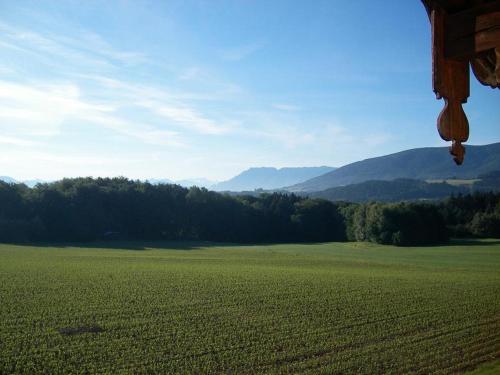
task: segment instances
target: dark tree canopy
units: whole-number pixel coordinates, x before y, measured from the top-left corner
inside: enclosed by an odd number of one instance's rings
[[[398,245],[417,245],[446,241],[448,232],[455,236],[499,236],[500,206],[500,194],[486,193],[453,197],[440,203],[374,203],[358,204],[327,201],[280,193],[264,194],[257,196],[232,196],[194,187],[187,189],[177,185],[162,184],[158,185],[121,178],[77,178],[39,185],[31,189],[22,184],[0,183],[0,242],[128,240],[195,240],[244,243],[282,242],[368,241]]]

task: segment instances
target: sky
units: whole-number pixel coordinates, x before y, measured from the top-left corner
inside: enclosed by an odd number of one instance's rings
[[[91,1],[46,1],[0,0],[0,174],[21,180],[38,178],[47,180],[80,176],[124,176],[136,179],[159,178],[179,179],[203,177],[215,180],[227,179],[250,167],[339,166],[359,160],[417,147],[445,146],[436,131],[436,119],[443,105],[432,92],[429,20],[420,0],[413,0],[365,1],[223,0]],[[470,144],[486,144],[500,141],[500,91],[484,87],[471,78],[471,98],[464,107],[471,126]]]

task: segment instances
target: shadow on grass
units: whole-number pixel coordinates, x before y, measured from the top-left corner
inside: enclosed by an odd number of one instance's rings
[[[500,245],[500,239],[489,239],[469,238],[453,238],[444,246],[485,246]]]
[[[283,245],[318,245],[325,244],[325,242],[260,242],[238,243],[221,242],[199,241],[177,241],[173,240],[167,241],[149,241],[127,240],[112,240],[108,241],[80,242],[46,242],[24,243],[12,243],[12,245],[48,248],[78,248],[101,249],[131,250],[136,251],[145,251],[153,249],[176,250],[188,251],[219,247],[219,248],[238,247],[266,246]],[[401,248],[428,248],[458,246],[489,246],[500,245],[500,239],[459,238],[453,238],[447,242],[429,245],[416,245],[397,247],[392,245],[388,247]],[[372,243],[375,247],[378,244]],[[347,242],[338,242],[342,244]]]
[[[182,250],[186,251],[214,247],[246,246],[245,244],[227,243],[220,243],[204,241],[96,241],[94,242],[47,242],[25,243],[18,243],[12,244],[18,246],[29,246],[45,248],[76,248],[99,249],[129,250],[136,251],[145,251],[153,249],[178,250]],[[257,245],[255,244],[247,244],[250,245]]]
[[[12,243],[12,245],[19,246],[49,248],[77,248],[100,249],[130,250],[135,251],[145,251],[153,249],[176,250],[190,251],[191,250],[198,250],[206,248],[239,247],[266,246],[299,244],[297,243],[284,243],[280,242],[272,243],[267,242],[237,243],[221,242],[199,241],[131,241],[106,241],[84,242],[46,242],[24,243]],[[321,244],[319,243],[300,243],[305,245],[308,244]]]

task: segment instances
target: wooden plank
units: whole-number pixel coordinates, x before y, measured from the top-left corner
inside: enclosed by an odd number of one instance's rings
[[[460,98],[460,102],[465,103],[469,95],[469,62],[460,61],[447,58],[444,52],[445,48],[445,27],[447,15],[445,11],[439,8],[435,8],[431,13],[432,41],[433,86],[433,89],[438,99],[442,97],[451,98]]]
[[[487,50],[497,48],[495,47],[500,47],[500,27],[477,33],[473,36],[447,43],[445,52],[446,58],[459,59],[472,59],[475,55]]]
[[[447,18],[447,40],[456,40],[496,26],[500,24],[500,1],[498,6],[486,8],[490,11],[486,13],[473,12],[468,11],[450,15]]]
[[[447,41],[445,45],[445,57],[453,59],[471,59],[477,54],[490,49],[500,47],[500,24],[497,26],[477,32],[475,34],[453,41]]]
[[[460,59],[470,59],[476,54],[500,46],[500,0],[496,0],[461,12],[446,16],[445,33],[445,55],[447,58]]]

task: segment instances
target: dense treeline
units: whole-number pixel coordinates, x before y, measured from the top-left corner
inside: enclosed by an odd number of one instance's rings
[[[293,195],[270,194],[259,197],[232,197],[195,187],[188,189],[175,185],[155,185],[123,178],[103,179],[80,178],[66,179],[51,184],[40,184],[31,189],[21,184],[9,184],[0,182],[0,241],[6,242],[21,241],[89,241],[103,239],[164,240],[200,240],[233,242],[300,241],[341,241],[345,239],[343,220],[337,206],[327,201],[303,199]]]
[[[499,194],[483,194],[453,198],[441,204],[408,203],[388,204],[377,203],[359,204],[338,203],[277,193],[254,196],[229,196],[194,187],[189,189],[174,185],[157,185],[120,178],[107,179],[77,178],[39,185],[31,189],[22,184],[11,184],[0,182],[0,242],[40,241],[90,241],[106,239],[139,240],[201,240],[227,242],[298,242],[364,240],[400,245],[436,243],[446,240],[449,227],[453,235],[467,235],[492,236],[498,235],[500,213]]]
[[[472,236],[479,237],[487,237],[500,238],[500,193],[491,193],[476,193],[471,195],[467,195],[452,197],[440,204],[440,211],[447,224],[450,234],[457,237],[468,237]]]
[[[344,210],[347,226],[347,239],[353,241],[369,241],[384,244],[391,244],[399,246],[432,244],[447,241],[448,233],[444,219],[437,206],[423,203],[393,203],[389,204],[377,203],[369,203],[358,205],[348,205]]]
[[[387,202],[394,202],[414,200],[435,200],[444,199],[453,195],[466,194],[471,194],[478,192],[500,191],[500,171],[495,171],[490,173],[478,176],[476,180],[460,181],[452,179],[432,182],[428,182],[420,180],[402,178],[391,180],[371,180],[356,184],[335,187],[322,191],[307,194],[311,197],[321,198],[333,201],[366,202],[374,201]],[[454,185],[453,181],[460,184]]]

